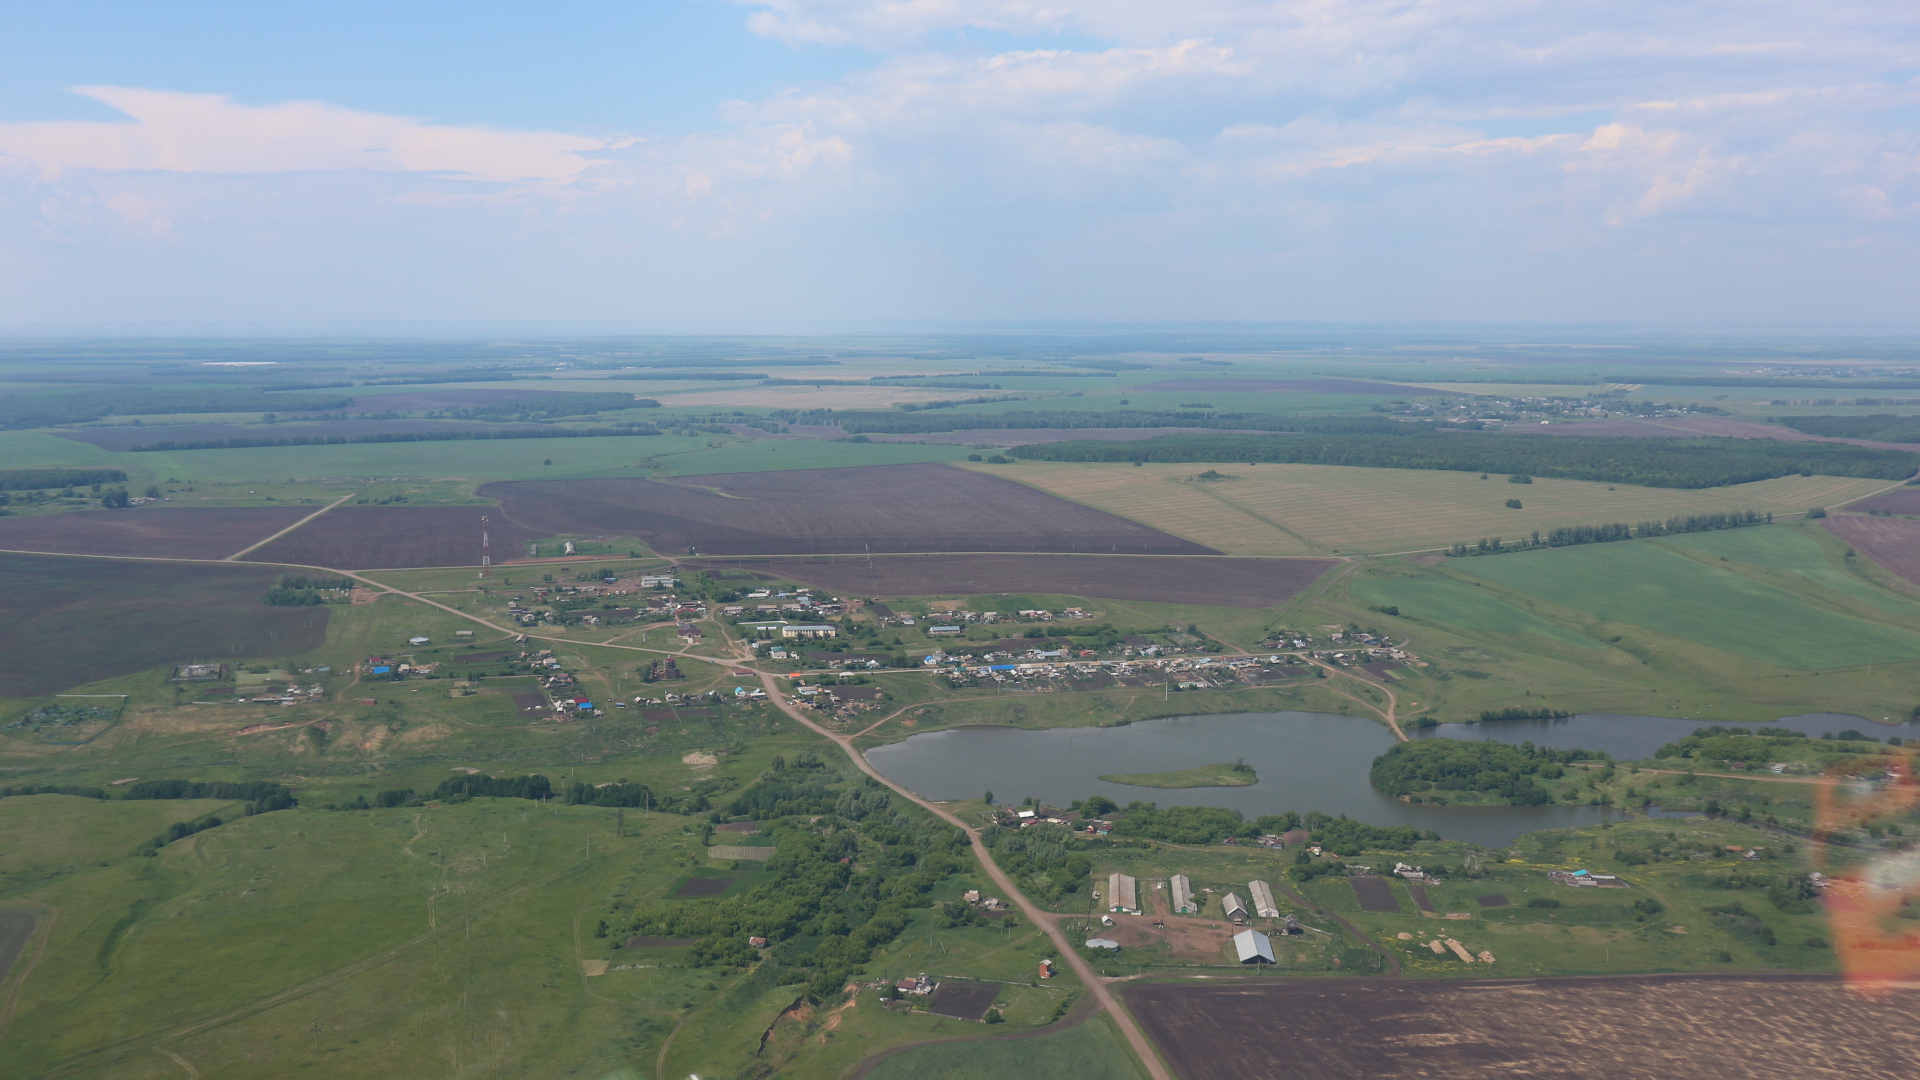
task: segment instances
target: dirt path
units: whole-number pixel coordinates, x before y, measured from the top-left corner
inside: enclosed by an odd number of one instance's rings
[[[856,768],[894,792],[963,831],[971,841],[972,851],[989,877],[1016,904],[1033,925],[1043,928],[1058,949],[1061,959],[1075,971],[1099,1006],[1110,1014],[1153,1080],[1174,1080],[1135,1020],[1126,1012],[1108,984],[1078,952],[1052,918],[1020,890],[1010,876],[992,858],[977,827],[971,825],[941,805],[922,798],[881,774],[852,744],[853,736],[834,733],[816,723],[781,693],[772,674],[758,672],[769,699],[787,715],[821,737],[839,746]]]
[[[265,546],[282,537],[292,533],[311,521],[353,498],[357,492],[347,495],[303,518],[297,522],[227,557],[223,561],[232,562],[240,559],[247,554]]]

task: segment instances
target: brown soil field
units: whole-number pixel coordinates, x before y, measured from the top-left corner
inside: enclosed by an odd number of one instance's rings
[[[705,897],[716,896],[724,892],[732,883],[732,878],[706,877],[694,877],[687,880],[675,893],[675,897]]]
[[[928,1008],[933,1014],[971,1020],[983,1018],[999,994],[1000,987],[995,984],[948,979],[938,983]]]
[[[312,514],[314,507],[170,508],[146,506],[120,510],[88,510],[36,516],[0,518],[0,550],[147,558],[220,560]]]
[[[1393,1080],[1441,1077],[1458,1080],[1553,1076],[1582,1080],[1798,1080],[1819,1076],[1896,1080],[1920,1075],[1920,993],[1901,990],[1880,998],[1856,998],[1830,977],[1781,975],[1674,975],[1496,981],[1281,979],[1231,983],[1135,984],[1124,990],[1127,1003],[1183,1080]]]
[[[1216,554],[1212,549],[1002,478],[935,463],[676,477],[672,482],[631,479],[495,482],[479,488],[484,497],[497,498],[506,516],[539,534],[608,533],[641,537],[659,554],[765,555],[882,552],[1117,552],[1131,554]]]
[[[879,558],[784,558],[688,561],[688,568],[752,570],[801,581],[842,594],[877,596],[965,595],[1030,592],[1109,599],[1231,607],[1266,607],[1291,599],[1336,564],[1338,560],[1294,558],[1236,558],[1213,556],[1139,558],[1107,555],[962,555],[898,556]]]
[[[0,554],[0,697],[34,697],[166,664],[197,660],[297,656],[322,645],[329,613],[326,607],[268,607],[260,600],[281,571],[263,567],[144,562]]]
[[[1873,510],[1905,515],[1920,515],[1920,488],[1910,487],[1900,487],[1857,502],[1846,504],[1849,511],[1862,511]]]
[[[462,430],[498,430],[539,428],[530,424],[489,424],[477,422],[414,420],[340,420],[272,425],[200,424],[135,426],[123,425],[50,431],[46,433],[116,452],[126,451],[133,447],[163,442],[189,442],[244,438],[359,436]]]
[[[1512,432],[1528,434],[1683,438],[1699,436],[1713,436],[1794,441],[1814,441],[1844,443],[1873,448],[1913,450],[1915,445],[1813,435],[1780,425],[1730,418],[1695,417],[1650,419],[1614,418],[1565,424],[1515,426]]]
[[[1832,532],[1890,572],[1916,585],[1920,585],[1920,521],[1850,514],[1828,516],[1823,523]]]
[[[1431,389],[1408,385],[1340,378],[1274,379],[1184,377],[1130,387],[1132,391],[1165,391],[1206,393],[1265,392],[1400,395],[1432,395]],[[1218,401],[1210,404],[1224,408]]]
[[[498,508],[478,506],[454,507],[342,506],[318,517],[301,528],[249,554],[248,561],[289,563],[354,570],[449,566],[478,566],[481,558],[481,516],[488,516],[495,565],[525,557],[526,544],[552,534],[522,528]]]
[[[1388,880],[1382,877],[1370,875],[1352,875],[1348,880],[1362,910],[1373,912],[1398,912],[1402,910],[1397,898],[1393,893]]]

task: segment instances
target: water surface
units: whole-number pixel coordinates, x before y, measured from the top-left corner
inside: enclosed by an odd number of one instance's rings
[[[995,727],[958,728],[924,734],[867,751],[867,757],[883,774],[922,796],[936,800],[976,798],[991,790],[999,803],[1013,803],[1031,795],[1055,806],[1096,794],[1123,804],[1137,800],[1162,805],[1222,806],[1251,817],[1290,810],[1343,814],[1378,826],[1405,825],[1435,830],[1447,837],[1498,848],[1533,830],[1593,824],[1620,815],[1601,806],[1443,807],[1404,803],[1375,791],[1366,778],[1373,759],[1393,745],[1392,733],[1377,723],[1350,716],[1297,712],[1197,716],[1138,722],[1121,727],[1030,730]],[[1127,786],[1098,780],[1101,774],[1165,771],[1240,759],[1254,767],[1261,781],[1249,787],[1168,790]]]

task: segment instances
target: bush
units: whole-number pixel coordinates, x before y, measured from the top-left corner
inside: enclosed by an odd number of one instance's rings
[[[1550,909],[1562,907],[1561,901],[1551,898],[1533,898],[1528,901],[1527,907],[1535,909]]]

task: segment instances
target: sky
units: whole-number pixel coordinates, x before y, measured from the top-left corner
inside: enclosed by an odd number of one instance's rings
[[[1920,9],[1909,0],[937,0],[697,0],[258,3],[0,0],[0,327],[490,321],[845,328],[902,324],[1257,322],[1920,323]]]

